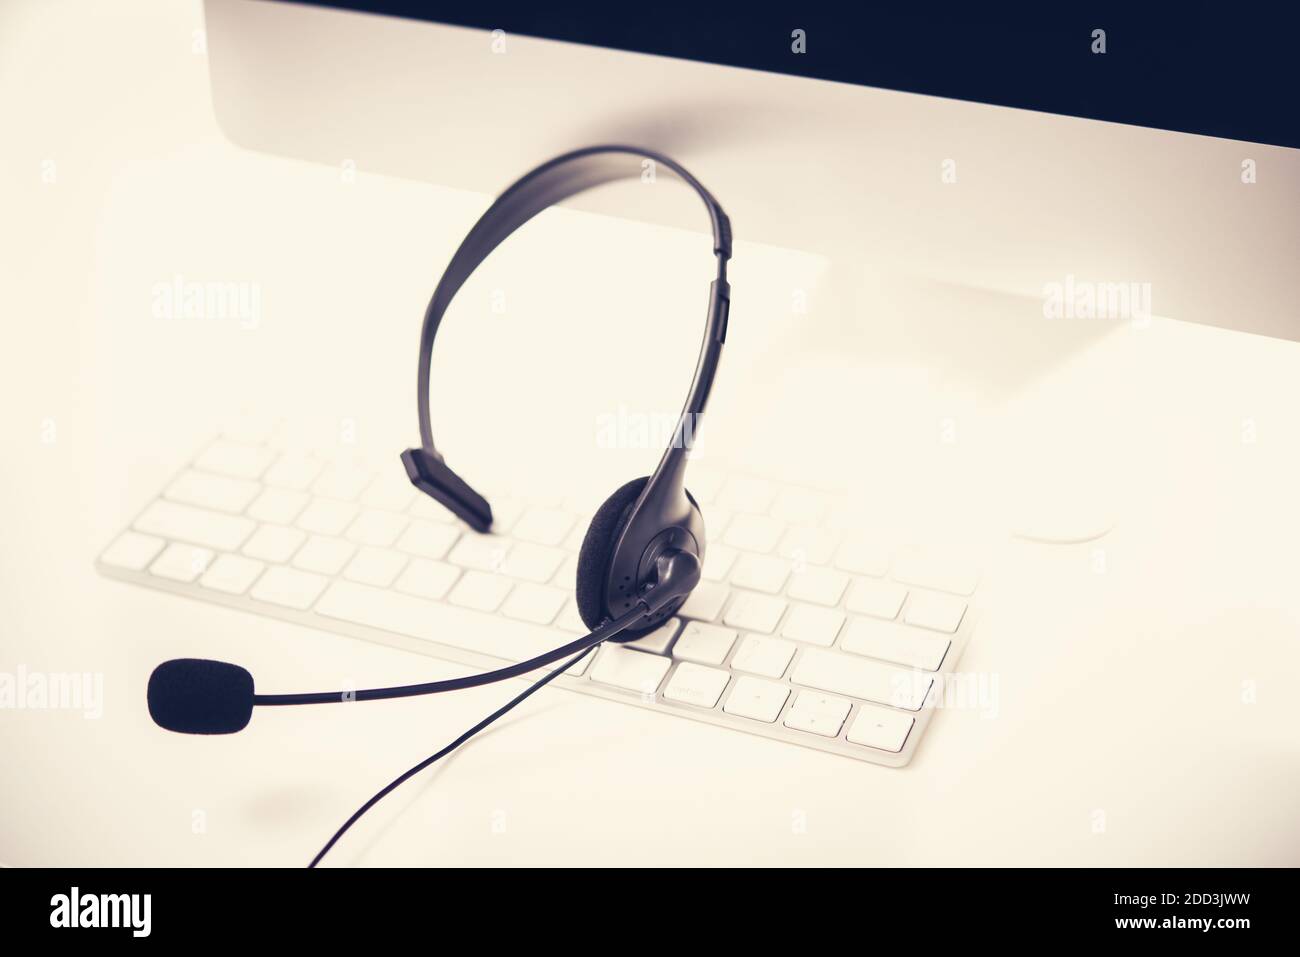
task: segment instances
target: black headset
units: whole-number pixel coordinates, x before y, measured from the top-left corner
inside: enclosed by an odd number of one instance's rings
[[[312,861],[313,867],[348,827],[384,795],[494,721],[606,640],[626,641],[656,628],[683,604],[699,580],[706,543],[703,515],[684,483],[689,447],[710,393],[727,328],[730,293],[725,271],[731,254],[731,224],[718,202],[684,167],[660,153],[624,146],[595,146],[564,154],[532,170],[502,193],[474,225],[453,256],[433,294],[424,317],[420,345],[417,399],[421,445],[400,454],[410,481],[481,534],[491,530],[493,512],[487,500],[450,469],[434,446],[430,421],[429,382],[433,342],[448,305],[474,270],[502,241],[544,209],[591,188],[617,180],[656,177],[662,169],[691,187],[704,203],[710,218],[717,273],[711,283],[704,338],[691,385],[673,437],[653,474],[627,482],[606,499],[593,518],[579,551],[575,603],[591,634],[528,660],[477,675],[419,684],[360,690],[287,694],[256,694],[252,674],[238,665],[203,659],[179,659],[161,663],[150,676],[147,697],[151,716],[162,728],[183,733],[223,734],[246,728],[254,707],[316,704],[406,697],[464,689],[520,676],[567,658],[565,662],[445,748],[397,778],[360,808]]]

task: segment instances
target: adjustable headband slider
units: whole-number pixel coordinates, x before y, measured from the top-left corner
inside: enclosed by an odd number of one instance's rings
[[[406,449],[400,455],[409,479],[415,487],[445,506],[454,514],[480,533],[489,531],[493,520],[491,508],[488,502],[451,470],[437,453],[431,453],[422,448]]]

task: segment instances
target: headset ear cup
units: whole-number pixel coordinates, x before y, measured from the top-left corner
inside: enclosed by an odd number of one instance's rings
[[[609,496],[596,512],[585,536],[579,553],[575,595],[578,610],[584,624],[593,631],[609,618],[605,612],[605,585],[612,562],[614,548],[635,502],[648,481],[647,476],[626,483]],[[630,637],[637,633],[630,630],[623,634]]]

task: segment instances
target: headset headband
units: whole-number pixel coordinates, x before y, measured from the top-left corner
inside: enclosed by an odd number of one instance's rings
[[[433,294],[424,317],[420,345],[417,404],[422,448],[405,450],[402,457],[410,481],[481,533],[491,528],[492,515],[489,503],[445,464],[434,445],[430,421],[429,388],[432,347],[441,319],[458,290],[482,261],[509,235],[544,209],[594,187],[617,180],[641,178],[646,160],[666,169],[697,192],[709,213],[717,262],[716,278],[712,281],[705,333],[695,374],[673,439],[638,502],[638,507],[652,497],[661,501],[682,496],[687,437],[693,435],[693,418],[703,413],[726,332],[729,304],[726,264],[731,255],[731,229],[728,217],[711,194],[688,171],[667,156],[648,150],[613,145],[584,148],[557,157],[529,172],[502,193],[476,223],[456,251]]]

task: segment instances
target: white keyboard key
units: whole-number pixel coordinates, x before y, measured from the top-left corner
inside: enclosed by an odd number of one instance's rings
[[[832,738],[838,735],[851,708],[851,702],[844,699],[809,691],[800,691],[784,720],[785,726],[797,730]]]
[[[624,647],[633,648],[655,654],[666,654],[681,624],[680,620],[675,617],[665,622],[655,630],[633,640],[621,643]]]
[[[904,670],[863,658],[817,649],[805,649],[795,664],[790,678],[794,683],[824,691],[916,711],[923,705],[933,683],[933,677],[929,674]]]
[[[737,594],[723,618],[724,624],[743,631],[751,631],[769,634],[774,631],[787,606],[785,601],[775,597],[745,592]]]
[[[780,539],[783,526],[778,521],[767,516],[746,514],[738,514],[730,521],[722,540],[729,546],[743,550],[758,553],[767,553],[772,551]]]
[[[461,573],[459,569],[446,563],[420,558],[414,558],[395,582],[394,586],[398,591],[435,601],[444,598]]]
[[[707,709],[715,707],[729,680],[730,675],[726,671],[684,662],[678,666],[665,688],[663,695],[665,699],[680,702]]]
[[[724,585],[712,582],[701,581],[694,589],[688,599],[677,612],[681,617],[704,621],[712,621],[716,620],[729,595],[729,589]]]
[[[215,442],[205,450],[195,463],[195,467],[201,470],[235,478],[252,479],[258,478],[269,466],[274,455],[271,449],[261,446],[243,444],[222,439]]]
[[[888,571],[890,557],[889,550],[879,540],[863,537],[852,537],[844,542],[836,554],[835,563],[839,568],[852,573],[881,578]]]
[[[452,512],[439,502],[431,497],[417,491],[417,496],[407,509],[412,516],[422,519],[447,524],[458,524],[459,520]]]
[[[570,592],[574,591],[576,584],[578,558],[577,554],[570,554],[564,560],[552,579],[552,584],[561,587]]]
[[[428,559],[443,559],[460,534],[457,526],[421,519],[415,519],[397,541],[397,549]]]
[[[348,528],[346,534],[347,539],[362,545],[386,547],[392,546],[408,525],[408,517],[399,513],[369,509],[361,512]]]
[[[157,576],[180,582],[193,582],[204,573],[214,557],[214,553],[209,549],[186,544],[175,543],[167,547],[149,568],[150,572]]]
[[[419,493],[406,476],[404,468],[395,456],[388,467],[381,467],[379,473],[361,496],[361,504],[365,507],[395,512],[404,512],[411,504]]]
[[[591,672],[591,680],[649,697],[654,694],[671,664],[671,659],[606,643],[600,650],[599,656]]]
[[[807,605],[795,604],[782,627],[782,637],[825,647],[831,647],[843,624],[846,616],[838,610]]]
[[[101,561],[112,566],[134,571],[143,570],[166,544],[162,539],[126,530],[101,554]]]
[[[747,477],[733,477],[725,483],[717,496],[717,504],[731,510],[755,513],[765,513],[777,494],[777,487],[767,480]]]
[[[321,535],[338,536],[350,525],[359,511],[358,506],[353,503],[326,498],[317,498],[312,501],[297,519],[296,525],[306,531]]]
[[[724,707],[725,712],[754,720],[769,723],[775,722],[785,704],[789,694],[789,688],[782,684],[751,677],[738,677]]]
[[[950,634],[956,632],[966,612],[967,606],[961,599],[944,595],[914,592],[904,614],[904,621],[908,624]]]
[[[493,518],[491,529],[494,534],[502,534],[508,532],[513,528],[525,511],[525,503],[516,498],[508,497],[495,497],[489,500]]]
[[[828,563],[834,553],[837,537],[834,533],[824,529],[809,527],[796,527],[790,529],[782,539],[779,548],[779,554],[783,557],[791,559],[801,565],[822,565]]]
[[[914,724],[914,718],[886,709],[864,704],[860,706],[858,714],[850,728],[847,737],[850,742],[894,753],[901,752]]]
[[[710,548],[722,542],[724,535],[734,516],[732,512],[715,505],[710,505],[705,516],[706,532],[706,538]]]
[[[251,519],[196,508],[191,506],[159,500],[151,503],[133,524],[136,530],[169,539],[176,539],[223,551],[235,551],[257,527]]]
[[[853,702],[816,692],[800,692],[785,715],[785,727],[808,732],[812,735],[821,735],[825,737],[836,737],[844,726],[844,722],[853,706]]]
[[[295,453],[285,453],[274,462],[263,476],[263,480],[267,485],[294,491],[306,491],[325,466],[319,459]]]
[[[879,582],[860,579],[854,582],[849,591],[844,605],[851,612],[891,620],[897,617],[899,611],[907,595],[907,588],[891,582]]]
[[[795,647],[792,643],[779,639],[754,636],[748,636],[744,640],[731,662],[731,669],[773,678],[779,678],[783,676],[795,651]]]
[[[826,504],[823,497],[812,492],[800,489],[787,489],[779,493],[769,512],[773,517],[785,522],[803,525],[813,525],[821,520],[826,511]]]
[[[571,514],[555,509],[534,508],[525,513],[512,527],[512,537],[527,542],[554,547],[563,543],[576,520]]]
[[[256,582],[250,593],[253,598],[298,610],[307,610],[325,588],[329,580],[319,575],[282,566],[271,566]]]
[[[673,650],[674,656],[684,660],[709,665],[721,665],[729,654],[737,636],[736,632],[713,625],[692,621],[687,623]]]
[[[554,621],[567,597],[567,592],[544,585],[524,581],[514,587],[502,608],[502,614],[510,618],[548,625]]]
[[[308,504],[310,497],[304,492],[268,486],[248,508],[247,514],[258,521],[289,526]]]
[[[550,581],[566,558],[565,553],[559,549],[527,542],[519,542],[512,546],[501,566],[501,572],[510,577],[537,583],[544,583]]]
[[[372,546],[362,546],[342,574],[350,580],[379,587],[387,587],[391,585],[408,560],[404,554],[388,549]]]
[[[173,501],[236,514],[241,513],[257,495],[260,488],[257,482],[191,470],[187,470],[179,475],[164,492],[164,497]]]
[[[894,577],[903,582],[965,596],[972,594],[980,578],[979,566],[971,559],[960,555],[928,553],[916,548],[908,548],[901,551],[894,564]]]
[[[374,479],[374,472],[358,463],[346,462],[337,462],[326,466],[311,488],[316,495],[350,502],[355,501]]]
[[[499,571],[503,566],[508,552],[509,542],[495,535],[465,534],[447,556],[446,561],[461,567],[481,571]]]
[[[326,575],[335,575],[341,570],[355,552],[356,546],[343,540],[313,535],[302,548],[294,555],[292,563],[297,568]]]
[[[950,645],[948,638],[898,623],[858,618],[850,621],[841,639],[841,646],[845,651],[893,662],[910,667],[933,671],[940,667]]]
[[[729,570],[736,559],[738,553],[732,548],[719,544],[711,544],[707,547],[701,575],[704,579],[714,581],[721,581],[725,579]]]
[[[521,622],[500,620],[484,623],[476,612],[468,611],[394,591],[339,580],[331,584],[315,608],[317,614],[515,661],[535,656],[558,646],[557,636],[552,630]]]
[[[297,529],[273,525],[261,525],[244,545],[242,550],[244,554],[254,558],[277,563],[285,563],[302,544],[306,539],[306,534]]]
[[[236,555],[222,554],[215,559],[200,579],[200,584],[205,587],[230,594],[238,595],[243,594],[262,572],[265,566],[262,562]]]
[[[765,555],[743,554],[736,562],[729,577],[732,584],[741,587],[776,595],[781,591],[790,572],[790,564],[783,559]]]
[[[791,598],[832,607],[838,605],[849,582],[849,577],[845,573],[822,566],[809,566],[795,571],[791,578],[787,592]]]
[[[589,630],[578,611],[575,600],[570,600],[565,606],[556,620],[555,626],[567,633],[580,636],[587,634]]]
[[[463,575],[452,590],[448,598],[451,603],[479,611],[496,612],[513,586],[511,581],[499,575],[471,569]]]
[[[690,473],[689,491],[700,505],[714,501],[725,481],[725,474],[717,469],[712,469],[703,464],[692,462]]]

